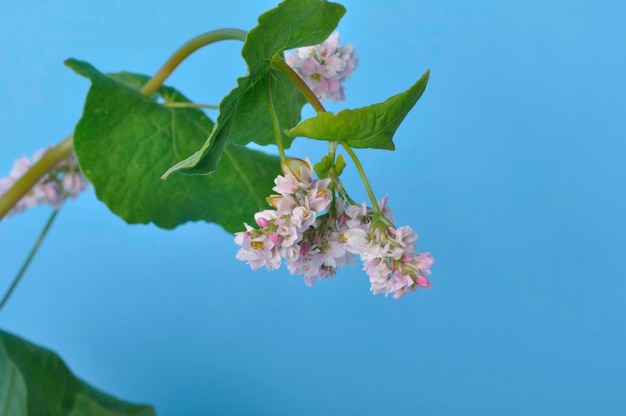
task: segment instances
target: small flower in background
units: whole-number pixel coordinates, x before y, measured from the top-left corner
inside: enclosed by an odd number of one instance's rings
[[[56,180],[57,184],[61,173],[60,192],[64,199],[69,196],[72,199],[76,199],[79,193],[83,192],[88,188],[89,183],[80,170],[77,159],[75,154],[71,152],[70,156],[59,163],[57,167],[58,171]]]
[[[359,60],[352,44],[340,45],[339,32],[334,32],[329,38],[319,45],[297,48],[293,52],[285,54],[285,62],[296,71],[321,101],[329,99],[335,102],[345,100],[344,89],[342,85],[346,78],[350,76],[358,64]]]
[[[45,204],[57,208],[61,206],[67,197],[75,199],[79,193],[85,191],[89,184],[80,170],[75,154],[72,154],[58,164],[54,169],[49,172],[34,186],[20,200],[7,215],[7,217],[14,214],[28,209],[41,204]],[[26,157],[22,157],[15,160],[8,177],[0,178],[0,197],[38,161],[39,161],[49,149],[45,148],[37,151],[32,157],[32,161]]]
[[[430,253],[415,253],[418,236],[410,226],[394,227],[392,211],[385,197],[378,202],[380,212],[376,212],[365,205],[349,205],[340,197],[334,197],[330,187],[330,179],[313,179],[313,169],[308,159],[288,159],[282,166],[284,176],[279,175],[275,180],[274,192],[280,193],[267,198],[269,204],[274,208],[258,212],[254,217],[259,229],[244,223],[246,231],[235,233],[235,242],[241,246],[235,258],[248,262],[253,271],[264,266],[269,270],[278,269],[284,260],[291,274],[302,274],[307,285],[312,286],[316,279],[323,279],[334,276],[339,268],[355,263],[355,254],[360,257],[364,270],[370,278],[372,294],[392,294],[396,300],[420,288],[430,288],[430,282],[427,277],[434,262]]]

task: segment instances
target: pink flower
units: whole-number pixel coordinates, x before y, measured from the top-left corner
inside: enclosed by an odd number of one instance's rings
[[[381,199],[378,203],[380,209],[384,216],[392,222],[395,222],[392,211],[391,207],[388,206],[388,197],[387,195]]]
[[[271,238],[268,234],[256,232],[253,228],[245,224],[247,231],[243,232],[239,232],[235,234],[235,242],[242,247],[236,254],[236,258],[247,262],[253,270],[257,269],[264,266],[269,270],[279,269],[281,260],[275,238]]]
[[[272,210],[265,210],[257,213],[254,216],[256,222],[259,227],[264,228],[268,227],[270,223],[270,221],[277,219],[276,212]]]
[[[317,278],[324,279],[335,275],[338,268],[343,268],[344,266],[353,262],[353,256],[345,250],[344,246],[339,240],[338,232],[332,231],[333,226],[329,216],[317,222],[315,227],[311,228],[303,237],[300,254],[297,258],[287,262],[287,266],[291,274],[303,274],[307,286],[312,286]],[[327,223],[330,219],[331,223]]]
[[[295,158],[287,158],[281,165],[281,169],[286,176],[293,176],[298,183],[302,183],[306,185],[310,184],[312,180],[312,166],[310,160],[307,158],[303,159]]]
[[[434,264],[434,260],[430,252],[421,253],[416,256],[412,259],[413,264],[422,271],[427,274],[430,274],[430,268]]]
[[[338,32],[334,32],[329,38],[319,45],[297,48],[291,53],[285,54],[285,60],[302,78],[320,100],[328,99],[337,102],[345,99],[342,83],[354,70],[358,64],[358,57],[352,45],[341,45]]]
[[[345,216],[350,219],[346,220],[347,229],[341,233],[341,239],[347,251],[359,255],[363,263],[363,269],[370,278],[371,290],[374,294],[393,294],[395,299],[399,299],[407,293],[414,291],[419,287],[426,288],[430,287],[430,283],[426,277],[430,272],[430,268],[434,262],[429,253],[415,254],[418,236],[410,226],[394,227],[389,225],[390,221],[391,210],[387,203],[387,196],[378,202],[381,212],[376,213],[365,206],[352,205],[346,208]]]
[[[255,214],[255,221],[260,228],[256,230],[245,223],[246,231],[237,233],[234,241],[241,246],[236,258],[247,262],[253,270],[265,266],[269,271],[278,268],[284,259],[290,274],[302,274],[307,285],[312,286],[317,279],[324,279],[334,276],[338,269],[354,262],[355,255],[359,256],[371,285],[372,294],[392,294],[395,300],[420,288],[428,288],[431,284],[427,277],[434,262],[430,253],[415,254],[418,237],[410,226],[394,227],[392,213],[385,197],[378,202],[378,210],[374,211],[364,203],[360,205],[348,205],[346,199],[333,197],[333,190],[341,187],[331,187],[330,179],[313,179],[313,169],[308,159],[288,159],[282,165],[283,175],[276,177],[274,191],[280,194],[268,196],[267,201],[276,210],[264,210]]]
[[[75,155],[71,154],[70,156],[58,163],[56,167],[43,176],[18,202],[9,213],[9,215],[28,209],[40,204],[47,204],[56,208],[60,207],[67,197],[75,198],[81,192],[87,189],[88,183],[80,171]],[[15,160],[8,177],[0,178],[0,196],[4,194],[18,180],[49,150],[45,148],[39,150],[33,155],[32,162],[26,157],[22,157]]]
[[[70,198],[75,199],[78,195],[80,193],[86,190],[88,186],[88,182],[79,170],[72,172],[66,172],[63,177],[61,183],[62,193]]]
[[[284,175],[277,176],[273,190],[281,195],[272,195],[266,199],[275,210],[264,210],[255,214],[255,221],[260,228],[256,230],[245,223],[246,231],[237,233],[234,241],[241,246],[236,257],[248,263],[253,270],[265,266],[270,270],[279,268],[283,258],[288,262],[296,262],[300,256],[302,251],[299,243],[308,244],[302,239],[306,232],[314,227],[317,218],[317,214],[326,209],[332,200],[332,194],[328,188],[330,180],[313,179],[313,167],[308,159],[292,159],[285,160],[281,167]]]
[[[341,238],[347,251],[348,251],[354,254],[360,254],[365,252],[365,249],[368,245],[370,241],[369,239],[370,237],[367,229],[359,227],[354,227],[349,229],[341,234]]]

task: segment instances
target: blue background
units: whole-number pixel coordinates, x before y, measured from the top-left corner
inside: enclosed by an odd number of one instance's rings
[[[154,404],[160,415],[254,414],[265,415],[360,414],[429,415],[626,414],[623,391],[626,380],[625,188],[626,126],[626,6],[620,1],[387,0],[383,2],[343,1],[349,11],[338,27],[343,41],[355,44],[362,62],[346,84],[348,101],[329,109],[370,105],[408,88],[429,67],[432,77],[425,94],[396,134],[397,152],[359,151],[377,196],[388,194],[399,225],[410,224],[420,235],[420,249],[434,254],[433,287],[398,300],[371,295],[366,275],[356,265],[311,288],[285,270],[253,273],[236,259],[232,237],[216,226],[197,222],[168,233],[153,226],[126,225],[95,199],[93,191],[66,205],[29,272],[0,317],[0,327],[59,352],[74,372],[99,388],[125,399]],[[1,175],[7,174],[13,159],[65,138],[80,117],[88,83],[61,64],[68,56],[86,60],[102,70],[154,73],[175,48],[198,33],[221,27],[253,28],[259,14],[275,5],[274,1],[236,0],[220,3],[188,0],[83,2],[81,1],[0,2],[0,157]],[[197,102],[217,103],[245,72],[238,42],[226,42],[206,48],[191,57],[168,81]],[[7,287],[50,212],[45,207],[0,222],[0,285]],[[289,154],[319,158],[326,146],[301,140]],[[354,169],[345,174],[349,192],[366,199]]]

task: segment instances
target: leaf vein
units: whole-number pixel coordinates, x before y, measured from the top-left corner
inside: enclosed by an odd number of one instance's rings
[[[235,172],[240,176],[242,181],[249,190],[249,192],[254,198],[257,202],[260,209],[263,205],[263,199],[259,196],[254,187],[250,182],[247,177],[234,160],[228,148],[227,148],[222,152],[228,157],[229,161],[233,166]]]

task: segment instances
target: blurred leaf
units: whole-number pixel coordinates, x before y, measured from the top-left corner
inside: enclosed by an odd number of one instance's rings
[[[422,77],[408,90],[392,97],[381,103],[366,107],[350,110],[344,110],[335,115],[330,112],[322,112],[311,118],[304,121],[286,132],[291,137],[301,136],[320,140],[345,142],[353,148],[373,148],[391,150],[395,149],[392,139],[396,130],[408,113],[420,98],[426,87],[430,71],[426,71]]]
[[[91,80],[92,85],[87,96],[83,115],[76,127],[74,138],[75,150],[84,173],[94,186],[97,196],[116,214],[129,223],[153,223],[162,228],[173,228],[188,221],[203,220],[216,223],[232,232],[241,229],[244,221],[250,221],[255,211],[267,206],[265,198],[271,191],[274,177],[280,172],[279,158],[239,146],[228,146],[224,151],[224,160],[218,173],[211,176],[177,176],[167,181],[160,180],[160,173],[202,144],[213,128],[211,120],[200,110],[188,108],[167,108],[140,94],[135,90],[98,71],[89,64],[71,59],[65,63],[75,71]],[[157,92],[169,101],[189,102],[184,96],[172,88],[164,87]],[[139,89],[149,77],[126,73],[122,80]]]
[[[22,376],[15,364],[10,360],[2,343],[0,343],[0,415],[27,415],[27,397],[26,386]]]
[[[216,171],[223,149],[229,144],[238,144],[242,145],[252,142],[262,145],[275,144],[273,129],[268,111],[268,81],[270,82],[273,101],[278,117],[285,147],[289,148],[292,139],[284,135],[283,130],[296,124],[300,120],[302,107],[307,101],[288,78],[279,70],[272,67],[271,61],[274,56],[281,54],[284,50],[321,43],[330,35],[345,12],[345,8],[339,4],[320,0],[285,0],[275,8],[259,16],[259,24],[249,32],[241,53],[248,66],[248,75],[238,79],[238,85],[221,102],[216,126],[211,135],[199,150],[167,171],[164,176],[168,177],[173,171],[189,174],[207,174]]]
[[[16,336],[0,330],[0,414],[10,416],[44,415],[93,416],[152,416],[156,413],[150,405],[137,405],[122,401],[95,389],[74,376],[62,360],[54,353],[49,350],[30,343]]]

